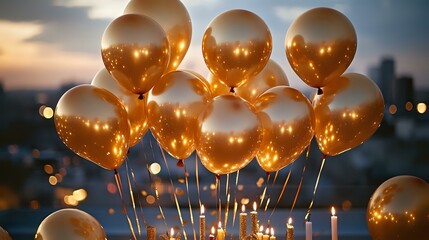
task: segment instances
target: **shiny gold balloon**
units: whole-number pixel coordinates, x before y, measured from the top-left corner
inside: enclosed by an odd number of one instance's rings
[[[76,209],[66,208],[68,209],[62,209],[55,212],[46,217],[41,223],[38,228],[35,236],[35,240],[56,240],[60,239],[65,240],[74,240],[78,239],[85,240],[105,240],[107,239],[103,228],[100,224],[94,217],[87,213],[83,211]]]
[[[54,117],[56,130],[63,143],[78,155],[106,169],[113,170],[121,166],[127,155],[129,145],[130,130],[127,112],[117,97],[108,91],[104,89],[89,85],[79,85],[66,92],[59,100],[56,108]]]
[[[195,75],[186,71],[173,71],[164,75],[149,93],[148,100],[148,113],[149,125],[152,133],[164,149],[175,158],[179,160],[185,159],[195,150],[194,137],[198,123],[197,119],[205,107],[211,96],[208,86]]]
[[[262,126],[261,121],[255,112],[254,107],[240,97],[233,95],[223,95],[215,98],[209,103],[199,119],[199,124],[195,139],[197,152],[203,165],[211,172],[217,174],[225,174],[234,172],[246,166],[252,160],[259,148],[262,140]]]
[[[127,14],[117,18],[111,22],[104,32],[102,37],[101,48],[102,57],[105,67],[115,79],[119,81],[121,85],[130,91],[141,96],[150,90],[159,79],[166,69],[169,61],[169,45],[166,34],[160,25],[149,17],[136,14]]]
[[[259,95],[271,88],[277,86],[290,86],[286,75],[282,69],[275,61],[270,59],[261,72],[255,76],[249,79],[242,85],[234,89],[236,94],[246,100],[253,104]],[[207,79],[211,88],[211,89],[215,96],[226,94],[231,90],[212,74],[210,73]]]
[[[0,226],[0,240],[12,240],[12,239],[8,232],[5,230]]]
[[[184,5],[180,0],[131,0],[125,8],[124,14],[131,14],[129,13],[145,15],[153,19],[160,24],[165,31],[170,45],[170,60],[166,72],[176,70],[183,59],[190,45],[192,34],[192,26],[190,17]]]
[[[125,108],[127,112],[128,119],[130,124],[130,139],[129,145],[133,146],[137,144],[148,130],[147,109],[147,98],[139,99],[132,93],[120,85],[118,81],[111,76],[105,68],[103,68],[96,74],[91,83],[91,85],[101,88],[103,88],[114,94],[120,101]]]
[[[217,16],[209,25],[205,31],[202,42],[202,50],[205,62],[210,71],[221,81],[230,88],[240,86],[250,78],[256,75],[264,68],[270,57],[272,49],[272,36],[265,22],[257,15],[249,11],[236,9],[225,12]]]
[[[348,18],[341,13],[333,9],[321,7],[310,10],[304,13],[294,20],[287,32],[285,40],[285,45],[287,58],[291,66],[298,76],[308,85],[317,88],[325,86],[331,81],[342,75],[352,61],[354,57],[357,47],[357,38],[355,30]]]
[[[377,85],[364,75],[353,73],[349,73],[335,79],[335,84],[331,84],[323,88],[323,94],[316,96],[313,106],[315,111],[316,123],[315,134],[320,149],[324,154],[333,156],[341,153],[359,145],[369,138],[379,127],[384,114],[384,102],[383,97]]]
[[[278,86],[268,90],[258,97],[254,104],[262,120],[263,132],[263,141],[257,155],[257,160],[262,169],[268,172],[277,171],[295,161],[304,150],[310,143],[314,135],[315,121],[314,111],[308,99],[299,91],[293,88],[285,86]]]
[[[414,240],[427,239],[429,231],[429,184],[425,181],[416,177],[407,175],[394,177],[381,184],[373,194],[368,204],[367,211],[367,222],[370,234],[374,240]]]

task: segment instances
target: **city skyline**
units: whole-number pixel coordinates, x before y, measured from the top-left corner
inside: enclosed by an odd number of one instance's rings
[[[205,28],[214,17],[224,11],[236,8],[247,9],[254,12],[264,19],[272,32],[274,49],[271,57],[280,64],[285,71],[292,86],[302,90],[308,89],[291,69],[284,53],[284,36],[291,22],[302,13],[312,8],[322,6],[334,8],[345,14],[354,25],[358,36],[358,49],[354,60],[347,71],[368,74],[368,69],[376,64],[384,57],[390,57],[396,60],[396,72],[400,75],[413,75],[416,89],[429,88],[429,70],[426,66],[429,62],[429,18],[426,14],[429,9],[429,3],[419,0],[409,1],[405,3],[386,0],[374,1],[345,2],[336,0],[299,2],[274,0],[267,4],[256,1],[236,1],[230,4],[223,0],[208,0],[202,1],[184,0],[193,24],[193,36],[191,45],[183,63],[179,68],[195,70],[206,76],[208,72],[201,55],[201,38]],[[102,33],[110,21],[121,15],[128,1],[86,1],[44,0],[35,2],[26,0],[0,2],[0,33],[3,37],[0,47],[0,77],[6,91],[23,88],[57,88],[66,83],[72,82],[88,84],[95,74],[103,65],[100,54],[100,43]]]

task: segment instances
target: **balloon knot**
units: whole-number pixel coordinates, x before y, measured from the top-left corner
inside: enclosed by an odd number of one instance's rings
[[[118,174],[117,169],[114,169],[114,174],[117,175]]]
[[[267,177],[271,174],[267,171],[266,174]]]
[[[322,87],[321,89],[319,86],[317,93],[317,95],[322,95],[323,93]]]
[[[130,154],[130,150],[128,148],[127,153],[128,156]]]
[[[182,159],[178,160],[178,161],[176,165],[177,165],[177,167],[183,168],[184,167],[184,163]]]
[[[138,98],[139,100],[143,100],[144,99],[144,95],[142,94],[140,94]]]
[[[230,89],[230,93],[235,93],[234,87],[231,87]]]
[[[219,180],[220,180],[220,175],[218,174],[216,174],[216,179]]]

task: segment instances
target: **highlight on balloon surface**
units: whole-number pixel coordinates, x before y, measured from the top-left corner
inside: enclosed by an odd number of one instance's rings
[[[143,99],[143,94],[148,92],[155,84],[166,70],[168,65],[170,54],[170,49],[168,40],[165,32],[159,23],[148,17],[143,15],[133,14],[126,14],[115,19],[108,25],[103,34],[101,44],[101,51],[103,62],[105,67],[116,80],[124,87],[131,92],[140,95],[140,99]]]
[[[384,115],[384,100],[381,92],[377,85],[370,79],[361,74],[355,73],[347,73],[335,79],[335,84],[330,84],[323,88],[323,95],[317,95],[313,104],[316,122],[315,133],[316,139],[320,150],[325,154],[329,156],[337,155],[361,144],[374,134],[380,125]]]
[[[90,85],[84,84],[75,87],[67,91],[60,99],[57,104],[54,116],[55,127],[59,136],[63,143],[78,155],[106,169],[113,170],[121,166],[127,155],[129,146],[130,128],[127,113],[120,101],[117,97],[107,90]]]
[[[294,162],[310,143],[314,135],[315,123],[314,111],[310,102],[301,92],[293,88],[286,86],[277,86],[266,91],[256,99],[254,106],[257,110],[257,114],[261,116],[263,129],[263,140],[260,148],[256,155],[258,163],[264,171],[269,172],[277,171]]]
[[[309,10],[304,13],[294,20],[288,30],[285,39],[285,45],[286,55],[291,67],[300,78],[308,85],[312,87],[319,88],[323,87],[335,80],[344,73],[353,60],[357,47],[357,36],[354,27],[348,18],[343,14],[336,10],[329,8],[321,7]]]
[[[218,175],[231,173],[241,169],[251,162],[259,148],[262,141],[262,124],[260,119],[255,112],[255,108],[246,101],[239,97],[234,95],[221,95],[213,99],[207,106],[200,116],[195,139],[197,153],[203,165],[210,171]]]
[[[182,61],[190,45],[192,34],[192,23],[188,12],[186,8],[180,0],[131,0],[126,7],[123,14],[141,14],[150,17],[161,25],[165,32],[170,46],[170,56],[168,65],[165,72],[176,70]]]
[[[133,146],[140,142],[142,138],[148,129],[147,108],[147,99],[142,100],[137,98],[134,94],[126,89],[120,85],[118,81],[111,76],[105,68],[102,68],[94,77],[91,83],[91,85],[101,88],[103,88],[114,94],[120,100],[121,104],[125,107],[130,126],[130,138],[129,147]]]
[[[175,70],[164,75],[149,93],[148,100],[148,114],[150,130],[163,148],[171,155],[178,160],[186,159],[195,149],[194,136],[197,130],[198,122],[198,118],[208,102],[212,99],[208,85],[197,76],[188,71],[183,71]]]
[[[414,176],[404,175],[391,178],[380,185],[374,192],[369,201],[367,208],[367,222],[370,234],[373,239],[381,240],[402,239],[422,239],[427,235],[429,227],[429,184],[424,180]]]
[[[289,82],[287,76],[283,70],[274,60],[270,59],[260,73],[255,76],[250,78],[243,84],[239,87],[235,88],[234,90],[236,94],[249,102],[253,104],[259,95],[269,89],[273,87],[280,86],[289,86]],[[212,74],[210,73],[207,79],[214,96],[218,96],[224,94],[229,94],[230,89]]]
[[[255,14],[246,10],[236,9],[222,13],[214,18],[207,27],[204,33],[202,43],[202,49],[204,60],[211,73],[222,82],[231,89],[239,86],[243,84],[250,78],[258,74],[264,67],[267,63],[270,57],[272,49],[272,38],[270,30],[263,20]]]
[[[78,239],[87,240],[106,240],[106,236],[103,228],[98,221],[94,217],[87,213],[81,210],[77,209],[65,208],[67,209],[62,209],[55,212],[46,217],[40,224],[35,235],[35,240],[56,240],[60,239],[65,240],[74,240]]]

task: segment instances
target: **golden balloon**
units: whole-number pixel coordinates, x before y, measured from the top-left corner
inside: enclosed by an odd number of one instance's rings
[[[130,130],[127,112],[117,97],[108,91],[104,89],[89,85],[80,85],[67,91],[59,100],[55,112],[54,119],[57,132],[64,144],[77,154],[82,157],[106,169],[113,170],[121,166],[127,155],[130,134]]]
[[[160,25],[149,17],[136,14],[127,14],[117,18],[110,23],[104,32],[102,37],[101,48],[102,57],[105,67],[116,80],[124,87],[131,92],[138,94],[143,98],[142,94],[148,92],[160,78],[166,69],[169,61],[169,45],[166,34]]]
[[[8,232],[0,226],[0,239],[3,240],[12,240],[12,239]]]
[[[367,211],[367,222],[370,234],[374,240],[417,239],[425,239],[429,230],[429,184],[425,181],[416,177],[407,175],[394,177],[381,184],[373,194],[368,204]]]
[[[194,137],[198,124],[197,120],[207,103],[212,98],[207,84],[205,83],[197,76],[188,71],[176,71],[165,74],[149,93],[148,100],[148,112],[149,124],[151,131],[160,144],[170,155],[179,160],[185,159],[195,150]]]
[[[233,95],[223,95],[215,98],[207,106],[200,117],[199,124],[195,137],[196,149],[203,165],[211,172],[217,174],[225,174],[234,172],[246,166],[253,159],[261,144],[262,138],[262,126],[261,121],[255,112],[254,107],[240,97]]]
[[[253,104],[259,95],[271,88],[277,86],[289,86],[288,78],[287,77],[283,70],[274,60],[270,59],[261,72],[255,76],[250,78],[243,84],[241,86],[234,89],[236,94],[246,100]],[[212,74],[209,74],[208,81],[211,89],[215,96],[226,94],[231,90]]]
[[[314,111],[308,99],[299,91],[293,88],[285,86],[278,86],[268,90],[258,97],[254,105],[262,119],[263,133],[263,140],[260,149],[257,154],[257,160],[262,169],[268,172],[272,172],[277,171],[295,161],[310,143],[314,135],[315,121]]]
[[[136,145],[142,138],[147,131],[148,127],[147,112],[147,99],[139,99],[132,93],[120,85],[118,81],[111,76],[105,68],[103,68],[96,74],[91,83],[91,85],[101,88],[103,88],[114,94],[120,101],[125,108],[127,112],[128,119],[130,124],[130,140],[129,145],[132,146]]]
[[[170,60],[166,72],[176,70],[179,65],[182,61],[190,45],[192,34],[192,26],[190,17],[188,12],[183,4],[180,0],[133,0],[128,3],[124,11],[124,14],[141,14],[150,17],[161,25],[165,32],[170,45]]]
[[[103,228],[100,224],[94,217],[87,213],[83,211],[76,209],[72,209],[68,208],[59,210],[51,214],[44,219],[39,226],[35,235],[35,240],[56,240],[60,239],[65,240],[74,240],[78,239],[87,240],[105,240],[107,239]]]
[[[357,47],[357,38],[355,30],[349,19],[341,13],[333,9],[321,7],[312,9],[304,13],[294,20],[287,32],[285,42],[286,56],[292,68],[299,77],[308,85],[317,88],[323,87],[344,73],[353,60]]]
[[[384,102],[382,94],[377,85],[371,80],[363,75],[355,73],[349,73],[335,79],[335,84],[331,84],[323,88],[323,94],[316,96],[313,106],[315,111],[316,123],[315,133],[319,148],[324,154],[332,156],[341,153],[359,145],[368,139],[379,127],[384,115]]]
[[[225,12],[217,16],[208,26],[205,31],[202,42],[202,51],[205,62],[211,73],[222,82],[230,88],[238,87],[244,83],[250,78],[258,74],[264,68],[270,57],[272,49],[272,37],[270,31],[264,21],[254,13],[244,10],[237,9]]]

